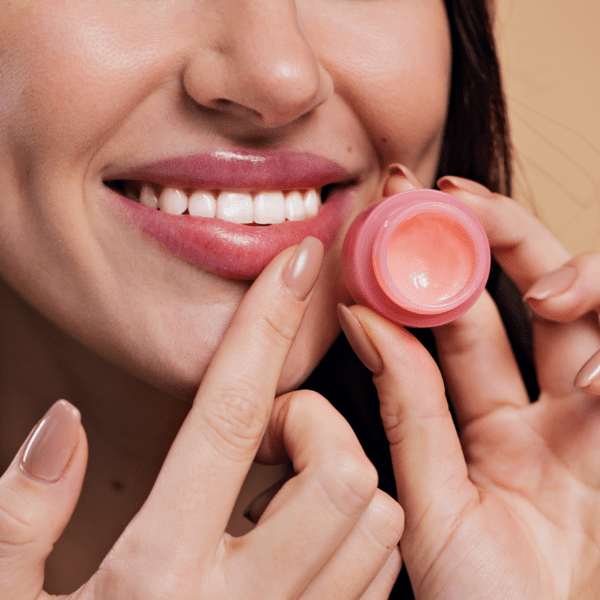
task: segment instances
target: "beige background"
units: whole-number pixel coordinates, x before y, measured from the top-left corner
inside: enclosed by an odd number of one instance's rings
[[[600,0],[497,0],[496,30],[509,106],[511,124],[517,159],[516,167],[515,198],[538,216],[563,242],[573,254],[591,250],[600,251]]]

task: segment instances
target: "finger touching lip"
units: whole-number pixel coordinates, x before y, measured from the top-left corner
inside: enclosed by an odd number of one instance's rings
[[[166,250],[195,266],[222,276],[239,279],[254,279],[278,253],[287,247],[300,243],[307,235],[320,239],[327,250],[331,246],[342,226],[350,208],[355,191],[354,185],[333,190],[326,202],[321,207],[317,216],[299,221],[288,221],[272,225],[258,226],[233,223],[217,218],[196,217],[189,215],[174,215],[150,208],[129,199],[106,187],[106,198],[110,208],[121,215],[146,236],[151,238]]]

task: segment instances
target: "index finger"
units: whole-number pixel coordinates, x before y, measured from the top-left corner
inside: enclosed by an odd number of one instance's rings
[[[224,531],[237,496],[258,448],[271,412],[279,377],[289,350],[302,321],[312,289],[320,271],[324,251],[322,242],[309,236],[298,247],[285,250],[270,263],[245,295],[204,377],[191,409],[171,448],[154,487],[138,519],[143,527],[149,527],[154,539],[174,543],[180,548],[194,548],[196,557],[201,543],[206,551],[213,552]]]

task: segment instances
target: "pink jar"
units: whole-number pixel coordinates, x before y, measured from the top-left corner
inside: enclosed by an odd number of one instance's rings
[[[429,189],[417,189],[402,192],[364,210],[351,224],[344,241],[342,256],[344,280],[355,302],[368,306],[386,318],[401,325],[412,327],[429,327],[448,323],[469,309],[481,294],[488,279],[491,259],[490,249],[485,230],[473,212],[464,204],[447,194]]]

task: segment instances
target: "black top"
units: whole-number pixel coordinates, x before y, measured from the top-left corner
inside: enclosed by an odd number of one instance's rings
[[[388,444],[380,418],[378,400],[371,374],[357,358],[342,334],[307,381],[304,387],[318,391],[332,403],[353,427],[368,457],[375,465],[379,473],[379,487],[394,497],[396,493]],[[533,361],[531,323],[517,288],[492,258],[490,275],[486,287],[496,302],[531,400],[537,399],[539,392]],[[410,600],[414,598],[406,571],[403,570],[390,598],[397,600]],[[409,328],[410,332],[421,341],[437,362],[437,355],[432,330]]]

